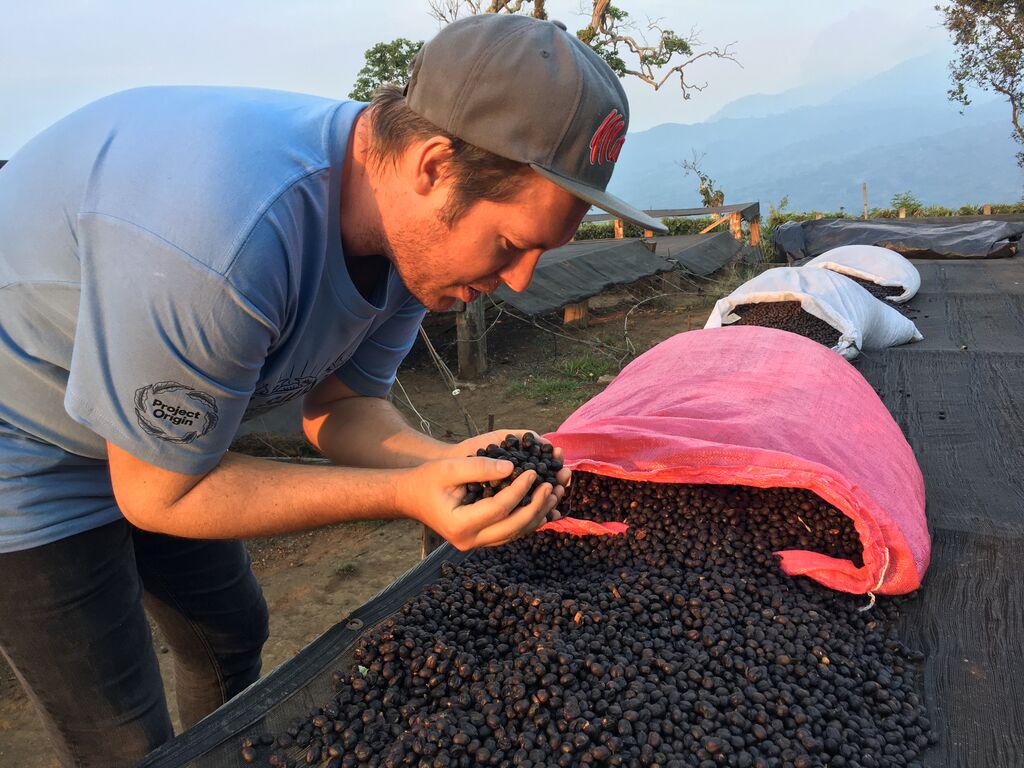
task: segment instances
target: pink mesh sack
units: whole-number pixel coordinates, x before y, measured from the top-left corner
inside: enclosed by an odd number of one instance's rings
[[[902,594],[918,588],[930,558],[923,478],[912,451],[900,429],[867,381],[843,357],[801,336],[772,329],[745,326],[688,332],[668,339],[628,365],[605,390],[574,412],[549,439],[564,450],[567,467],[630,480],[803,488],[812,491],[852,519],[863,546],[863,566],[810,551],[780,551],[782,569],[789,575],[805,575],[831,588],[851,593]]]

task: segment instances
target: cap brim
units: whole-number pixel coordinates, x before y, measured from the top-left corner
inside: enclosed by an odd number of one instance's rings
[[[530,163],[531,167],[542,176],[579,198],[617,217],[624,219],[645,229],[664,233],[668,231],[667,227],[660,221],[629,205],[620,199],[602,190],[582,184],[576,180],[572,180],[536,164]]]

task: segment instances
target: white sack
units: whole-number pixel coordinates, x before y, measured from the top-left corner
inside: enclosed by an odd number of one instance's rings
[[[767,302],[798,301],[806,312],[824,321],[839,331],[840,339],[833,349],[847,359],[853,359],[863,350],[883,349],[923,338],[913,322],[892,307],[876,299],[864,288],[846,277],[830,270],[782,267],[768,270],[744,284],[716,303],[704,328],[716,328],[736,322],[740,317],[732,312],[737,305]]]
[[[804,266],[826,269],[887,287],[901,287],[904,293],[885,299],[894,303],[903,303],[910,300],[919,290],[921,283],[919,272],[909,260],[894,250],[870,245],[847,245],[831,249],[807,262]]]

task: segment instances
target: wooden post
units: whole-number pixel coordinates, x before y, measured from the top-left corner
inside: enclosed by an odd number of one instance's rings
[[[750,245],[755,247],[760,244],[760,231],[759,216],[750,221],[749,225],[750,231]]]
[[[624,227],[622,219],[615,219],[613,223],[613,230],[615,239],[623,239],[624,235]]]
[[[898,218],[901,219],[905,219],[906,217],[906,208],[901,206],[898,210]]]
[[[589,314],[587,301],[567,305],[564,309],[563,324],[583,328],[587,327],[589,323]]]
[[[444,539],[427,526],[423,524],[422,528],[421,545],[421,559],[425,558],[432,552],[440,546],[445,543]]]
[[[730,229],[733,237],[738,241],[742,239],[741,220],[740,212],[736,212],[729,215],[730,221]]]
[[[867,183],[863,182],[862,186],[863,196],[863,218],[864,220],[868,219],[868,208],[867,187]]]
[[[485,314],[483,296],[465,305],[464,310],[456,314],[459,377],[464,380],[474,379],[486,372],[488,368],[485,332]]]
[[[992,214],[992,209],[990,203],[985,203],[983,206],[983,215],[988,216]]]
[[[685,271],[682,267],[678,267],[662,275],[665,282],[674,289],[681,291],[686,290],[689,284],[684,275]]]

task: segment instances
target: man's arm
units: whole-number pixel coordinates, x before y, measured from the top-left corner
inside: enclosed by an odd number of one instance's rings
[[[516,509],[518,501],[528,492],[537,473],[527,471],[496,496],[462,507],[463,483],[502,479],[511,473],[512,463],[480,457],[441,460],[406,469],[373,470],[326,466],[295,465],[228,453],[212,471],[202,475],[188,475],[161,469],[140,459],[108,442],[108,458],[115,497],[127,520],[142,529],[188,538],[238,538],[272,535],[353,520],[407,517],[423,522],[461,550],[503,543],[536,528],[558,501],[548,483],[537,488],[528,506]]]
[[[334,463],[350,467],[395,468],[415,467],[426,461],[457,456],[453,445],[436,440],[411,427],[393,405],[384,398],[361,396],[334,376],[330,376],[309,393],[304,402],[303,415],[304,432],[312,444]]]
[[[312,444],[334,463],[352,467],[383,468],[398,468],[418,466],[426,461],[475,455],[477,450],[501,442],[509,432],[520,437],[526,432],[522,429],[499,430],[471,437],[456,444],[443,443],[425,435],[411,427],[393,405],[385,399],[361,396],[332,375],[306,397],[303,410],[303,425],[305,434]],[[569,469],[559,471],[557,479],[560,486],[554,490],[560,501],[571,478]],[[555,448],[554,456],[562,459],[561,449]]]

